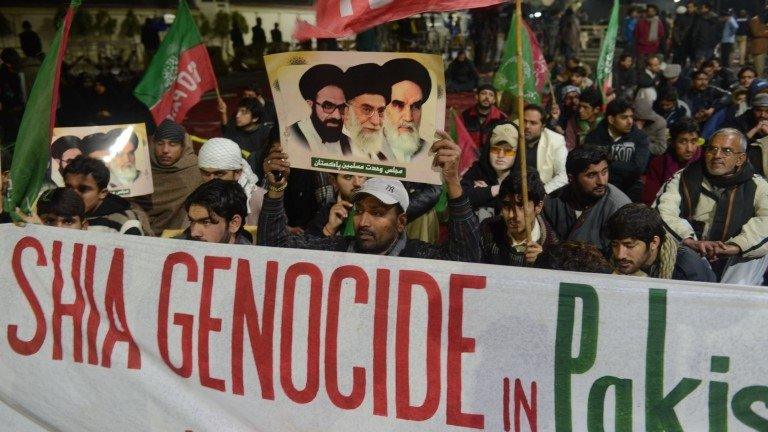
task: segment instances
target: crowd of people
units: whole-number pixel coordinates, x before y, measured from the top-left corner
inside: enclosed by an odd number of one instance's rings
[[[612,89],[606,93],[595,87],[593,72],[572,53],[552,74],[552,98],[542,105],[525,104],[522,125],[497,105],[497,91],[468,65],[454,63],[447,69],[446,84],[475,92],[475,104],[461,113],[470,141],[459,143],[440,130],[431,142],[424,143],[441,175],[442,188],[347,173],[330,173],[292,168],[291,157],[282,147],[280,130],[301,128],[278,124],[274,105],[254,87],[243,92],[233,116],[221,101],[221,133],[196,151],[184,126],[167,119],[155,127],[150,142],[153,194],[125,199],[110,192],[111,167],[92,156],[85,141],[54,144],[59,173],[67,187],[48,187],[40,196],[34,213],[22,215],[29,222],[67,228],[221,243],[324,250],[686,280],[761,285],[768,266],[768,121],[768,82],[755,62],[766,61],[758,53],[734,75],[728,37],[705,49],[697,43],[693,54],[682,48],[665,57],[662,42],[669,29],[657,18],[659,9],[652,5],[642,11],[633,33],[635,40],[616,60]],[[316,83],[300,89],[314,111],[310,123],[334,136],[321,141],[344,143],[341,118],[354,93],[339,96]],[[691,8],[693,34],[712,13],[705,4]],[[397,103],[400,80],[381,90],[386,104]],[[674,36],[680,29],[673,27],[671,40],[684,41],[691,36]],[[521,174],[521,155],[524,150],[527,174]],[[471,61],[462,52],[454,62]],[[475,161],[462,170],[466,156]]]

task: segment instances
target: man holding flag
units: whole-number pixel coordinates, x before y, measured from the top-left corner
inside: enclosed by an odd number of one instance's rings
[[[160,124],[165,118],[181,123],[189,109],[197,103],[205,92],[218,88],[212,66],[207,51],[185,0],[180,0],[174,23],[166,35],[143,78],[134,91],[134,95],[149,108],[156,124]]]

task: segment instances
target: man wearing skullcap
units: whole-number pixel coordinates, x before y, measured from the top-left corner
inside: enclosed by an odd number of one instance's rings
[[[258,177],[254,174],[246,160],[242,158],[239,146],[232,140],[225,138],[212,138],[205,142],[198,153],[198,164],[203,181],[207,182],[215,178],[237,182],[242,186],[247,198],[247,216],[245,220],[246,225],[257,225],[258,218],[265,189],[258,187]]]
[[[186,221],[186,213],[183,206],[185,198],[202,183],[197,157],[183,127],[167,118],[157,128],[153,137],[152,148],[150,152],[154,190],[153,195],[140,197],[134,199],[149,215],[152,232],[159,237],[165,229],[182,229]]]
[[[342,117],[347,107],[345,95],[342,86],[344,79],[344,73],[338,66],[326,64],[314,65],[304,73],[299,81],[299,89],[310,110],[310,116],[297,122],[290,126],[289,130],[292,136],[292,141],[300,143],[314,154],[320,154],[341,155],[350,153],[349,139],[342,132]]]
[[[384,75],[391,89],[390,102],[385,111],[384,132],[388,146],[388,151],[397,162],[411,162],[412,158],[418,156],[427,157],[425,142],[420,136],[420,127],[422,112],[422,107],[430,95],[432,83],[427,69],[421,64],[415,60],[407,58],[399,58],[388,61],[383,65]]]
[[[348,107],[343,114],[344,133],[349,137],[353,156],[360,158],[367,158],[377,161],[386,160],[383,127],[384,113],[389,101],[391,93],[391,86],[387,86],[382,78],[383,68],[377,64],[367,63],[350,67],[345,73],[344,92],[348,102]]]

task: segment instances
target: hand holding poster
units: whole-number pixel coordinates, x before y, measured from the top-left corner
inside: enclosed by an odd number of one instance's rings
[[[50,150],[51,156],[51,179],[59,186],[64,186],[64,180],[61,173],[68,163],[77,156],[82,155],[102,160],[110,170],[109,191],[117,195],[129,197],[153,194],[153,186],[146,129],[144,123],[115,125],[54,128]]]
[[[433,167],[430,148],[435,139],[435,131],[444,129],[445,101],[443,61],[438,56],[417,54],[330,52],[298,52],[272,55],[265,58],[279,120],[283,147],[289,155],[292,167],[333,172],[344,172],[436,184],[440,184],[439,170]]]

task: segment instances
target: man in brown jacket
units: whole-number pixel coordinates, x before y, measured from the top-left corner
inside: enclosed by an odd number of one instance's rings
[[[753,56],[753,59],[758,78],[762,78],[765,68],[766,54],[768,54],[768,26],[766,26],[766,15],[768,15],[768,4],[766,10],[752,17],[749,22],[749,54]]]

